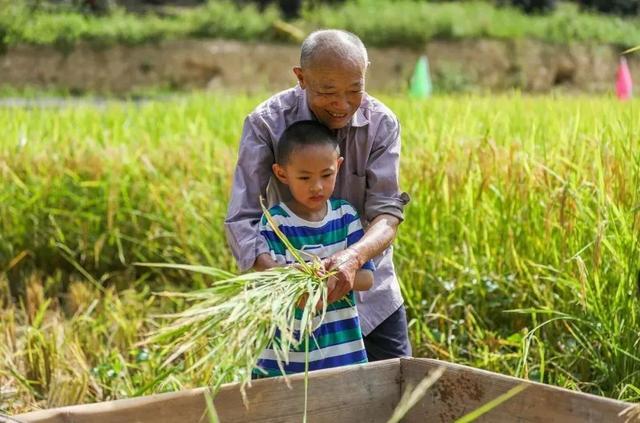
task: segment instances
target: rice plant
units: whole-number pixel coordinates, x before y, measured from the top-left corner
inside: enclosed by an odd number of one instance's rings
[[[438,358],[578,390],[628,400],[640,399],[640,377],[637,278],[640,267],[640,136],[638,102],[620,103],[609,97],[528,97],[516,93],[502,96],[438,97],[422,102],[393,97],[382,98],[398,114],[403,126],[402,185],[412,197],[395,246],[395,260],[410,318],[410,335],[415,355]],[[161,102],[90,104],[57,109],[0,109],[0,336],[0,411],[16,412],[77,402],[90,402],[194,387],[209,383],[214,363],[207,362],[199,371],[188,371],[204,354],[195,347],[163,369],[168,354],[155,344],[140,345],[145,333],[158,328],[153,316],[181,312],[189,305],[184,296],[153,296],[154,291],[196,292],[209,286],[207,275],[179,270],[135,267],[134,262],[192,263],[236,272],[222,229],[243,117],[264,97],[193,95]],[[66,391],[59,390],[69,379],[78,383]]]

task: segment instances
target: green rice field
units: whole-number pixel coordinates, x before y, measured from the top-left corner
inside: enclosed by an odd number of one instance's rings
[[[497,96],[443,96],[420,102],[395,96],[382,98],[399,117],[403,126],[402,186],[412,198],[395,244],[396,264],[409,313],[414,355],[442,359],[581,391],[632,401],[640,400],[640,292],[640,102],[621,102],[609,97],[524,96],[516,93]],[[153,295],[168,289],[184,291],[206,286],[211,280],[190,273],[132,266],[136,262],[189,263],[236,270],[224,237],[223,224],[242,122],[247,113],[265,98],[207,94],[190,94],[161,101],[81,104],[52,108],[0,108],[0,413],[17,413],[43,408],[142,395],[204,385],[215,368],[215,360],[195,370],[184,371],[198,360],[198,353],[187,353],[171,367],[161,367],[160,346],[139,344],[159,323],[155,315],[184,309],[183,299]]]

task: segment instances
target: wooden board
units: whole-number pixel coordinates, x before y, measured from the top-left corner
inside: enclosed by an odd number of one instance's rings
[[[388,419],[399,399],[400,389],[400,358],[367,364],[313,372],[309,380],[308,422],[384,422]],[[16,416],[21,422],[46,423],[173,423],[208,422],[205,412],[204,389],[194,389],[180,392],[39,411]],[[215,399],[215,407],[222,423],[251,422],[301,422],[304,408],[304,375],[295,375],[290,378],[292,389],[287,386],[282,378],[257,380],[253,383],[253,387],[247,390],[250,408],[244,408],[238,384],[225,385]]]
[[[402,386],[404,390],[409,383],[415,385],[430,372],[439,367],[445,367],[445,372],[436,384],[432,386],[420,403],[409,412],[403,421],[407,423],[437,422],[452,422],[511,389],[523,383],[528,385],[527,389],[490,411],[475,421],[496,423],[507,422],[575,423],[598,422],[624,422],[624,419],[617,414],[632,404],[627,403],[506,376],[469,367],[428,359],[401,359]]]
[[[520,384],[528,384],[526,390],[482,416],[479,422],[558,422],[562,423],[585,422],[624,422],[618,413],[628,407],[629,403],[576,392],[436,360],[411,358],[390,360],[362,365],[314,372],[310,375],[308,416],[310,422],[386,422],[400,398],[400,392],[410,384],[416,385],[428,373],[439,367],[444,367],[446,372],[404,419],[404,423],[441,422],[452,422]],[[180,392],[39,411],[16,416],[19,421],[27,423],[96,423],[119,422],[144,423],[174,423],[207,422],[203,389],[194,389]],[[290,378],[292,389],[289,389],[282,378],[257,380],[248,391],[249,408],[244,408],[238,384],[225,385],[214,401],[222,423],[253,422],[301,422],[304,406],[304,375],[297,375]]]

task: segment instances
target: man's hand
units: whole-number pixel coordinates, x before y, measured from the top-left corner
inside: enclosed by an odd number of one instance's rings
[[[356,273],[362,266],[362,262],[357,251],[348,247],[347,249],[339,252],[322,261],[327,271],[331,272],[335,271],[337,273],[332,277],[335,278],[335,288],[328,291],[328,305],[340,299],[353,289]]]
[[[327,284],[328,290],[329,293],[333,291],[335,288],[336,283],[336,279],[334,277],[330,277],[324,282]],[[300,308],[304,308],[308,299],[308,294],[303,294],[298,301],[297,307]],[[317,302],[316,307],[315,306],[316,311],[320,311],[322,309],[323,305],[322,299],[321,299]]]
[[[328,302],[330,304],[340,299],[354,288],[355,278],[356,273],[362,266],[367,261],[381,254],[394,240],[400,220],[395,216],[387,214],[382,214],[375,217],[368,227],[363,237],[357,242],[346,249],[331,256],[323,261],[324,266],[326,271],[337,271],[335,277],[337,280],[335,289],[329,293]]]

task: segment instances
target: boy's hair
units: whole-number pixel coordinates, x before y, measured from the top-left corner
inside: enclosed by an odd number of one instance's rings
[[[328,145],[334,148],[339,152],[339,144],[336,137],[331,130],[324,125],[317,121],[309,120],[295,122],[287,127],[279,140],[276,150],[276,163],[282,166],[286,164],[292,152],[299,148],[309,146],[324,145]]]

